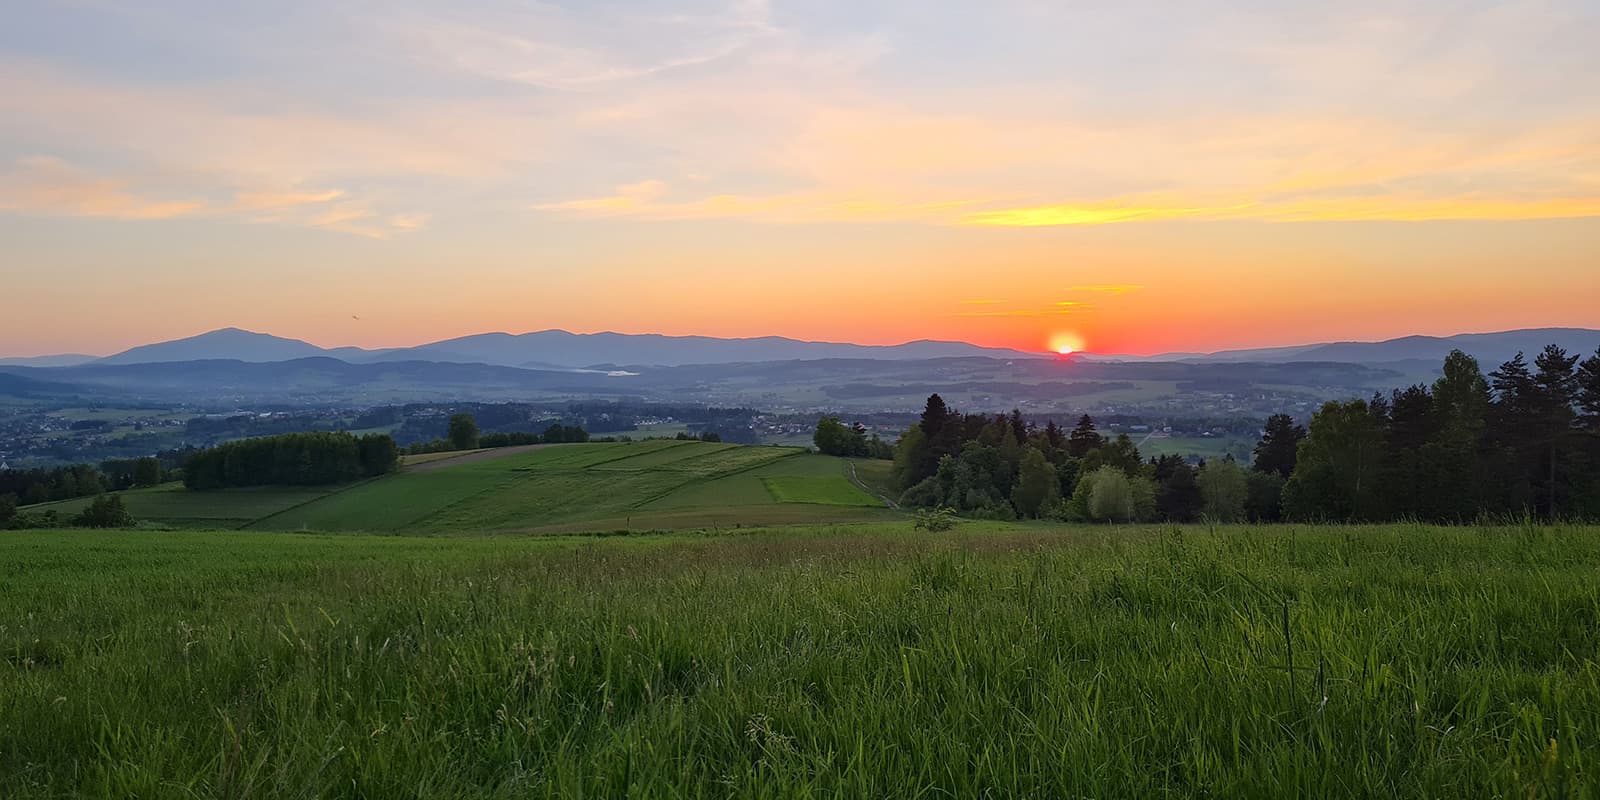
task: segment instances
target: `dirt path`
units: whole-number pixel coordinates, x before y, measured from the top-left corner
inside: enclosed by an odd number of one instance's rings
[[[430,461],[406,467],[402,471],[409,472],[422,472],[515,455],[557,445],[543,444],[535,444],[478,450],[465,453],[458,456]]]
[[[847,478],[858,488],[870,495],[884,502],[889,509],[898,509],[898,504],[885,495],[881,494],[869,486],[858,477],[854,460],[846,460],[846,466]]]

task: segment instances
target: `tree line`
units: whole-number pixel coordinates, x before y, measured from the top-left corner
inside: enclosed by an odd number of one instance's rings
[[[1045,517],[1075,521],[1380,521],[1406,519],[1446,522],[1524,515],[1548,519],[1600,519],[1600,352],[1583,360],[1551,345],[1529,364],[1520,354],[1485,377],[1475,359],[1457,350],[1449,355],[1439,380],[1362,400],[1326,403],[1304,427],[1285,414],[1268,419],[1248,468],[1229,457],[1193,466],[1177,455],[1144,460],[1127,434],[1108,439],[1086,414],[1068,431],[1049,419],[1043,427],[1025,421],[1019,411],[997,416],[957,413],[934,393],[917,421],[893,447],[893,475],[907,507],[952,509],[971,516],[1008,519]],[[817,445],[842,455],[860,455],[845,426],[830,418],[818,424]]]
[[[358,437],[347,432],[296,433],[233,441],[194,453],[185,464],[183,477],[185,485],[192,490],[209,490],[234,487],[273,485],[331,485],[384,474],[399,468],[399,449],[393,439],[386,434],[369,434]]]
[[[1520,353],[1485,376],[1476,360],[1458,350],[1446,358],[1442,376],[1430,386],[1417,385],[1365,400],[1327,403],[1311,417],[1282,496],[1285,515],[1296,520],[1363,521],[1406,519],[1454,522],[1486,517],[1526,516],[1547,519],[1600,519],[1600,351],[1584,360],[1552,344],[1530,362]]]
[[[519,432],[499,432],[485,434],[481,432],[475,415],[468,413],[457,413],[449,418],[446,438],[412,444],[405,449],[410,455],[540,444],[589,442],[590,434],[581,427],[556,423],[547,427],[543,433]]]

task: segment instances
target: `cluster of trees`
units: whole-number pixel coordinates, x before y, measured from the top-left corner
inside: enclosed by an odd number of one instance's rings
[[[546,428],[542,434],[527,432],[515,432],[481,433],[475,415],[466,413],[458,413],[450,417],[447,438],[412,444],[404,449],[411,455],[431,453],[551,443],[578,443],[590,441],[590,434],[581,427],[555,423]]]
[[[1600,519],[1600,351],[1585,360],[1550,345],[1529,362],[1520,354],[1485,376],[1475,359],[1457,350],[1447,357],[1439,380],[1363,400],[1326,403],[1303,428],[1285,414],[1269,418],[1249,469],[1227,457],[1193,467],[1175,455],[1143,461],[1127,435],[1107,440],[1085,415],[1071,431],[1026,423],[1018,412],[995,417],[956,414],[936,394],[895,448],[895,472],[904,505],[923,508],[946,507],[975,516],[1130,521],[1383,521],[1405,519],[1458,523],[1486,517],[1532,516],[1547,519]]]
[[[724,442],[757,444],[758,436],[751,423],[760,414],[751,409],[664,405],[631,401],[591,401],[574,403],[452,403],[448,407],[452,412],[472,415],[483,436],[498,434],[539,434],[553,422],[570,429],[605,432],[618,437],[645,424],[669,420],[686,424],[691,433],[713,432]],[[439,404],[411,404],[373,408],[362,412],[350,426],[355,429],[374,428],[391,428],[396,439],[404,446],[415,444],[431,446],[434,441],[449,440],[448,419]]]
[[[1365,521],[1408,519],[1454,522],[1489,516],[1533,516],[1546,519],[1600,519],[1600,351],[1584,360],[1550,345],[1529,363],[1521,353],[1485,377],[1475,359],[1456,350],[1445,360],[1442,377],[1429,386],[1417,385],[1366,401],[1329,402],[1312,416],[1282,494],[1283,515],[1296,520]]]
[[[697,441],[711,443],[722,443],[721,435],[712,431],[703,431],[697,434],[689,432],[681,432],[675,435],[674,439],[680,441]]]
[[[142,457],[129,459],[113,459],[102,462],[101,470],[108,487],[112,489],[142,488],[154,486],[174,478],[174,470],[169,469],[159,457]]]
[[[78,464],[64,467],[0,471],[0,496],[9,496],[16,505],[26,505],[63,500],[99,494],[107,490],[106,476],[90,464]]]
[[[194,490],[266,485],[328,485],[385,474],[399,468],[399,448],[389,435],[371,434],[358,437],[346,432],[313,432],[286,434],[230,442],[192,454],[184,468],[184,485]]]
[[[68,517],[60,516],[55,509],[47,509],[41,513],[30,513],[19,509],[13,495],[0,495],[0,529],[38,529],[62,527],[109,528],[123,528],[135,526],[136,521],[126,509],[120,496],[116,494],[99,494],[81,513]]]
[[[951,509],[973,516],[1002,519],[1043,517],[1077,521],[1192,521],[1204,518],[1226,521],[1276,518],[1276,496],[1283,484],[1282,476],[1251,473],[1229,458],[1195,468],[1177,455],[1143,461],[1134,442],[1125,434],[1110,439],[1097,431],[1093,419],[1084,414],[1069,431],[1048,420],[1042,428],[1027,421],[1015,410],[1009,415],[964,415],[951,410],[937,394],[930,397],[920,421],[905,433],[895,449],[893,475],[903,491],[901,503],[910,507]]]
[[[820,453],[837,456],[893,459],[893,447],[874,434],[869,439],[865,426],[858,422],[847,426],[836,416],[828,416],[818,421],[813,438],[814,445]]]
[[[902,505],[925,508],[946,507],[975,516],[999,518],[1032,517],[1061,515],[1062,497],[1070,497],[1077,484],[1077,477],[1110,462],[1127,462],[1136,470],[1140,464],[1137,450],[1125,436],[1109,443],[1095,431],[1092,420],[1085,415],[1069,435],[1050,420],[1043,429],[1028,423],[1017,410],[1008,415],[961,414],[949,408],[938,394],[930,396],[919,421],[903,434],[894,451],[893,479],[903,490]]]

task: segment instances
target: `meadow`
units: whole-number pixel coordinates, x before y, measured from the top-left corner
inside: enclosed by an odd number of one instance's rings
[[[203,529],[299,530],[432,534],[674,528],[875,519],[888,515],[886,504],[852,484],[847,461],[797,449],[667,440],[560,445],[408,456],[400,473],[341,486],[321,488],[269,487],[193,492],[176,485],[120,493],[130,513],[148,526]],[[90,497],[34,507],[69,517],[89,505]]]
[[[1600,777],[1593,746],[1600,731],[1600,530],[1592,527],[1070,527],[967,522],[949,534],[915,533],[903,522],[623,536],[380,536],[250,532],[29,532],[0,534],[0,797],[1153,797],[1595,797]]]

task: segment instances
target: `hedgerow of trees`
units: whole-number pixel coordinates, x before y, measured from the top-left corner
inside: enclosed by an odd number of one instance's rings
[[[190,489],[201,490],[264,485],[330,485],[384,474],[399,468],[399,450],[392,438],[384,434],[370,434],[359,437],[346,432],[316,432],[287,434],[235,441],[197,452],[190,457],[184,468],[184,483]]]
[[[409,454],[414,455],[484,448],[493,448],[555,443],[580,443],[590,441],[590,434],[581,427],[556,423],[551,425],[541,434],[526,432],[511,432],[479,434],[475,417],[470,414],[459,414],[452,416],[450,425],[451,437],[411,445],[404,450]]]

